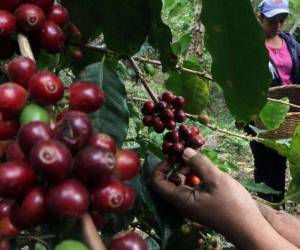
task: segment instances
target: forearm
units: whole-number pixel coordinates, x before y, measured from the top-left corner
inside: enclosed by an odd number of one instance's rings
[[[287,240],[296,246],[300,248],[300,236],[299,238],[300,230],[300,220],[293,216],[283,211],[277,211],[273,209],[272,208],[262,204],[258,204],[258,206],[261,212],[265,218],[278,233],[279,234]]]
[[[237,249],[246,250],[283,250],[281,249],[290,250],[294,250],[298,248],[285,239],[276,232],[265,219],[257,219],[255,222],[244,226],[243,227],[239,226],[237,231],[231,231],[228,235],[228,239],[233,243],[234,243]]]

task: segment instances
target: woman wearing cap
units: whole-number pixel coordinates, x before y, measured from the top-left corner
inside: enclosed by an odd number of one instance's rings
[[[283,32],[283,28],[289,13],[288,0],[263,0],[259,6],[259,19],[265,35],[265,45],[269,55],[269,68],[272,75],[272,86],[296,84],[300,84],[300,45],[289,33]],[[284,198],[285,184],[286,158],[281,156],[275,151],[257,142],[251,142],[250,146],[254,156],[254,160],[255,170],[254,175],[256,183],[263,182],[275,190],[281,193],[278,195],[268,195],[260,194],[261,197],[272,202],[278,202]],[[247,132],[253,135],[255,134],[249,127],[245,127]]]

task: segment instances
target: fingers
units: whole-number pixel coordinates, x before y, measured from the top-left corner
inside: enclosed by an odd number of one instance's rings
[[[167,180],[167,173],[170,171],[171,167],[164,161],[160,162],[155,168],[153,172],[152,185],[156,192],[158,192],[163,198],[168,200],[172,199],[175,193],[176,185],[171,182]]]
[[[190,148],[188,148],[184,150],[183,158],[187,163],[193,173],[197,175],[202,181],[207,183],[210,182],[214,182],[214,181],[221,173],[221,171],[205,156]]]

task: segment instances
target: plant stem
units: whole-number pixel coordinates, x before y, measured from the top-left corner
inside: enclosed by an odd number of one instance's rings
[[[135,60],[134,60],[132,56],[129,60],[133,68],[137,75],[140,79],[143,85],[148,93],[151,97],[154,102],[159,102],[157,97],[152,90],[149,85],[149,82],[145,77],[142,71],[137,64]]]
[[[85,44],[81,44],[73,43],[74,42],[70,43],[75,46],[85,48],[96,51],[109,54],[116,56],[120,56],[118,54],[113,51],[109,50],[105,48],[92,45]],[[178,70],[185,72],[191,73],[199,76],[208,80],[212,80],[212,76],[205,72],[201,72],[189,69],[190,68],[186,68],[180,65],[177,65],[176,68]],[[149,63],[157,66],[161,66],[162,65],[160,61],[146,58],[142,57],[134,56],[135,57],[131,57],[136,61],[137,61],[145,63]]]
[[[27,57],[35,61],[35,60],[30,44],[28,39],[24,34],[20,33],[19,32],[17,36],[18,44],[19,48],[22,56]]]
[[[106,250],[106,248],[99,234],[98,234],[97,230],[89,213],[87,213],[81,218],[82,230],[83,234],[86,241],[88,245],[90,250]]]
[[[299,105],[295,105],[295,104],[280,100],[277,99],[267,98],[267,100],[272,102],[284,104],[288,105],[288,106],[300,109],[300,106]]]

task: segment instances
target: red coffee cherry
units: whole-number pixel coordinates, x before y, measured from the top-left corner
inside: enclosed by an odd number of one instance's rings
[[[64,92],[64,88],[63,84],[59,78],[55,75],[50,72],[38,72],[31,77],[29,81],[29,86],[28,88],[29,92],[36,102],[37,102],[42,105],[55,104],[63,97]]]
[[[14,15],[9,12],[4,10],[0,10],[0,37],[1,39],[5,37],[7,37],[15,33],[16,27],[16,19]]]
[[[168,108],[164,108],[166,109],[163,109],[160,116],[161,116],[162,120],[166,122],[174,119],[174,114],[172,110]]]
[[[162,96],[162,100],[166,102],[167,104],[171,105],[173,103],[175,96],[171,91],[168,91],[164,92]]]
[[[33,147],[36,144],[40,141],[42,141],[47,140],[51,138],[51,130],[49,126],[45,123],[38,121],[34,121],[28,123],[21,127],[21,128],[18,133],[17,138],[18,145],[19,145],[25,155],[28,156],[30,151]]]
[[[42,9],[39,7],[35,5],[31,4],[22,4],[16,11],[15,15],[17,20],[18,27],[22,29],[23,31],[28,32],[38,31],[41,27],[42,25],[45,21],[45,15]]]
[[[128,180],[133,178],[139,174],[141,168],[141,164],[139,156],[135,151],[127,149],[118,149],[116,153],[116,166],[114,172],[114,176],[123,181]]]
[[[11,80],[21,85],[25,88],[29,87],[28,86],[28,82],[30,78],[33,74],[37,72],[37,67],[35,63],[32,59],[25,57],[20,57],[13,59],[8,65],[8,73]]]
[[[56,126],[53,132],[53,136],[57,139],[62,142],[70,149],[72,153],[75,153],[87,145],[90,141],[93,133],[93,129],[91,121],[89,117],[85,113],[77,111],[69,111],[65,116]]]
[[[65,41],[65,37],[64,34],[59,26],[55,23],[51,21],[45,21],[42,26],[39,35],[39,41],[40,47],[46,51],[46,52],[56,54],[54,53],[59,53],[63,49]]]
[[[68,22],[69,21],[69,17],[67,9],[60,5],[55,5],[51,7],[47,15],[47,20],[49,20],[55,22],[59,27],[63,28]]]
[[[168,180],[177,186],[179,186],[182,182],[182,181],[179,175],[177,174],[179,173],[173,173],[169,176]]]
[[[153,124],[153,116],[151,115],[145,115],[143,119],[143,124],[146,126],[151,127]]]
[[[97,133],[93,135],[90,142],[90,145],[95,146],[97,146],[103,149],[107,150],[113,153],[114,154],[116,153],[117,147],[116,142],[112,137],[107,134],[103,133]]]
[[[105,212],[122,212],[124,208],[123,208],[125,200],[125,196],[127,191],[127,185],[126,185],[119,181],[115,180],[104,180],[106,181],[99,182],[99,184],[92,189],[91,194],[91,201],[92,209],[100,213]]]
[[[65,145],[60,142],[56,140],[51,139],[49,140],[41,141],[34,146],[30,152],[29,158],[30,164],[35,171],[39,174],[44,177],[49,181],[56,182],[64,180],[69,174],[71,172],[72,158],[71,152],[69,150]]]
[[[77,81],[70,86],[68,90],[70,94],[69,99],[70,108],[74,110],[77,110],[88,113],[96,111],[100,108],[101,108],[104,103],[105,97],[104,98],[104,93],[101,88],[100,88],[95,84],[91,82],[87,81]]]
[[[178,130],[174,130],[172,131],[171,131],[165,134],[164,139],[165,140],[169,141],[173,143],[181,141],[180,140],[180,135]]]
[[[171,152],[172,146],[173,148],[173,143],[165,140],[163,143],[162,148],[162,152],[165,154],[170,154]]]
[[[184,111],[180,110],[175,110],[174,113],[175,118],[174,118],[176,122],[181,123],[185,121],[186,119],[186,115]]]
[[[50,188],[47,194],[46,201],[46,206],[49,212],[54,216],[58,218],[78,218],[84,214],[87,210],[89,206],[89,192],[79,181],[72,179],[66,180],[57,185]]]
[[[154,130],[158,133],[162,133],[165,129],[165,124],[157,115],[155,118],[154,116],[153,122],[153,126]]]
[[[178,110],[183,108],[185,105],[185,100],[182,96],[178,96],[174,98],[172,105],[174,108]]]
[[[5,217],[0,220],[0,237],[1,239],[4,238],[17,236],[20,232],[20,230],[15,227],[12,223],[9,216],[7,217]]]
[[[176,122],[174,120],[170,120],[166,122],[166,128],[169,130],[174,130],[176,127]]]
[[[77,156],[75,160],[74,166],[74,170],[77,174],[78,177],[84,181],[99,181],[100,178],[106,178],[110,176],[113,172],[115,168],[115,158],[114,154],[110,151],[102,148],[98,146],[89,146],[80,151]]]
[[[109,219],[105,215],[98,213],[94,211],[93,211],[91,212],[90,213],[90,214],[95,225],[98,230],[101,230],[107,223]]]
[[[11,249],[10,246],[9,240],[2,240],[4,239],[0,240],[0,250],[10,250]],[[6,0],[8,1],[10,0]]]
[[[19,229],[28,229],[36,226],[43,222],[47,215],[46,204],[46,192],[43,188],[36,186],[28,192],[20,203],[18,202],[14,203],[11,209],[10,216],[11,221],[14,226]]]
[[[108,250],[148,250],[147,245],[146,243],[141,236],[138,235],[138,234],[131,231],[126,231],[128,232],[122,232],[117,234],[112,240],[109,245]]]
[[[0,102],[0,111],[4,113],[5,114],[9,114],[11,115],[19,113],[25,105],[26,103],[27,97],[27,93],[25,89],[21,86],[15,83],[9,82],[0,85],[0,97],[1,95]]]
[[[33,171],[30,166],[23,162],[5,162],[0,165],[0,194],[2,197],[13,198],[19,198],[23,196],[33,185],[36,179],[35,173]]]
[[[191,187],[195,187],[199,185],[200,185],[201,181],[200,178],[195,175],[188,175],[187,177],[186,175],[186,179],[185,184]]]
[[[8,147],[6,153],[6,160],[9,161],[16,161],[25,162],[27,161],[25,156],[20,147],[17,143],[11,143]]]
[[[142,112],[144,115],[148,115],[146,114],[150,115],[154,113],[155,111],[155,103],[152,101],[149,101],[145,102],[142,108]]]

